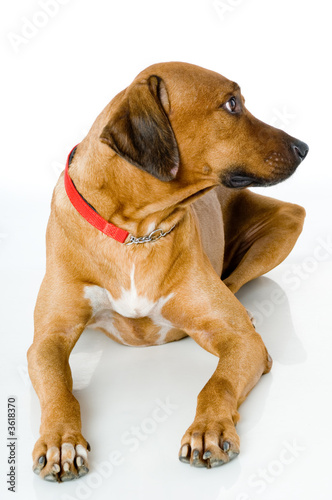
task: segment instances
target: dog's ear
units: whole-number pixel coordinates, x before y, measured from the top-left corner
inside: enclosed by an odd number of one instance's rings
[[[179,153],[177,143],[167,113],[170,107],[166,86],[160,77],[154,75],[130,88],[126,96],[108,123],[104,128],[100,136],[101,141],[109,145],[116,153],[129,162],[151,174],[162,181],[169,181],[175,178],[179,167]]]

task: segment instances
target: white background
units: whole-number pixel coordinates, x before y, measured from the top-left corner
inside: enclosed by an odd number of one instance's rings
[[[1,4],[1,165],[0,206],[1,332],[0,493],[2,498],[33,499],[168,499],[255,500],[331,498],[331,465],[330,386],[332,241],[331,216],[331,47],[329,2],[321,0],[221,0],[218,8],[212,0],[190,0],[62,1],[50,16],[44,15],[40,0],[18,0]],[[258,192],[304,205],[308,213],[304,230],[291,256],[267,276],[245,286],[237,296],[259,318],[258,328],[275,362],[272,372],[263,378],[240,409],[242,419],[238,426],[242,447],[241,455],[229,465],[212,470],[195,469],[180,463],[177,458],[180,439],[194,417],[196,396],[213,371],[217,360],[188,339],[162,347],[135,349],[117,345],[99,333],[85,332],[74,350],[72,361],[77,397],[81,403],[84,434],[91,443],[91,472],[85,479],[60,485],[43,482],[31,472],[31,449],[38,436],[39,404],[26,374],[26,353],[33,336],[32,312],[46,262],[44,237],[52,191],[70,149],[83,138],[101,109],[145,67],[156,62],[175,60],[190,62],[216,71],[240,84],[250,112],[309,144],[309,155],[293,177],[281,185]],[[17,396],[18,418],[18,445],[17,494],[7,492],[6,402],[9,395]],[[174,406],[163,423],[150,423],[158,402],[168,399]],[[140,426],[144,437],[134,451],[122,438],[134,426]],[[123,456],[121,463],[111,466],[110,455],[117,449]],[[25,40],[19,40],[29,21],[37,25]],[[272,300],[277,289],[282,298],[277,305]]]

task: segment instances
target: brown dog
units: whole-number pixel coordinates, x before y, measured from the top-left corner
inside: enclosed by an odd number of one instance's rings
[[[237,409],[262,375],[270,370],[272,362],[260,336],[255,330],[246,311],[233,294],[245,283],[267,272],[282,262],[292,249],[302,229],[305,212],[302,207],[255,194],[242,188],[250,186],[267,186],[280,182],[292,174],[308,152],[307,145],[256,119],[247,111],[238,85],[213,72],[185,63],[162,63],[144,70],[129,87],[116,96],[96,120],[89,133],[72,155],[69,171],[61,176],[55,188],[47,233],[47,269],[39,294],[35,311],[35,338],[28,355],[30,377],[40,400],[42,414],[41,435],[33,451],[34,471],[46,480],[69,480],[88,473],[87,451],[90,447],[82,435],[79,403],[72,394],[72,378],[68,360],[72,349],[87,325],[100,329],[116,341],[126,345],[149,346],[177,340],[189,334],[200,346],[219,357],[217,369],[199,395],[196,417],[181,441],[180,460],[199,467],[213,467],[226,463],[239,454],[239,438],[235,429],[239,416]]]

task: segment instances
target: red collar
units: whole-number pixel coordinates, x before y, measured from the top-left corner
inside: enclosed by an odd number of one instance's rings
[[[93,226],[108,236],[119,242],[124,243],[129,234],[126,230],[120,228],[108,222],[102,217],[98,213],[83,197],[77,190],[72,180],[69,175],[69,165],[75,153],[77,146],[75,146],[68,156],[66,164],[64,176],[65,190],[72,204],[82,217]]]

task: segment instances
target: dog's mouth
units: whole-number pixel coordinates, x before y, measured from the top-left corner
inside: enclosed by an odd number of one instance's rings
[[[286,171],[279,172],[279,175],[275,175],[267,178],[259,176],[252,175],[248,175],[240,170],[239,169],[233,170],[233,169],[229,172],[223,173],[220,177],[220,181],[222,185],[229,188],[236,189],[242,189],[248,187],[266,187],[276,185],[291,176],[295,169],[290,169]]]
[[[227,187],[234,188],[242,188],[250,186],[254,184],[255,180],[254,178],[240,175],[234,175],[232,176],[231,176],[223,182]]]
[[[265,186],[271,183],[271,179],[267,180],[253,175],[249,176],[241,172],[237,171],[229,172],[221,176],[221,182],[225,187],[237,189],[245,188],[251,186]]]

